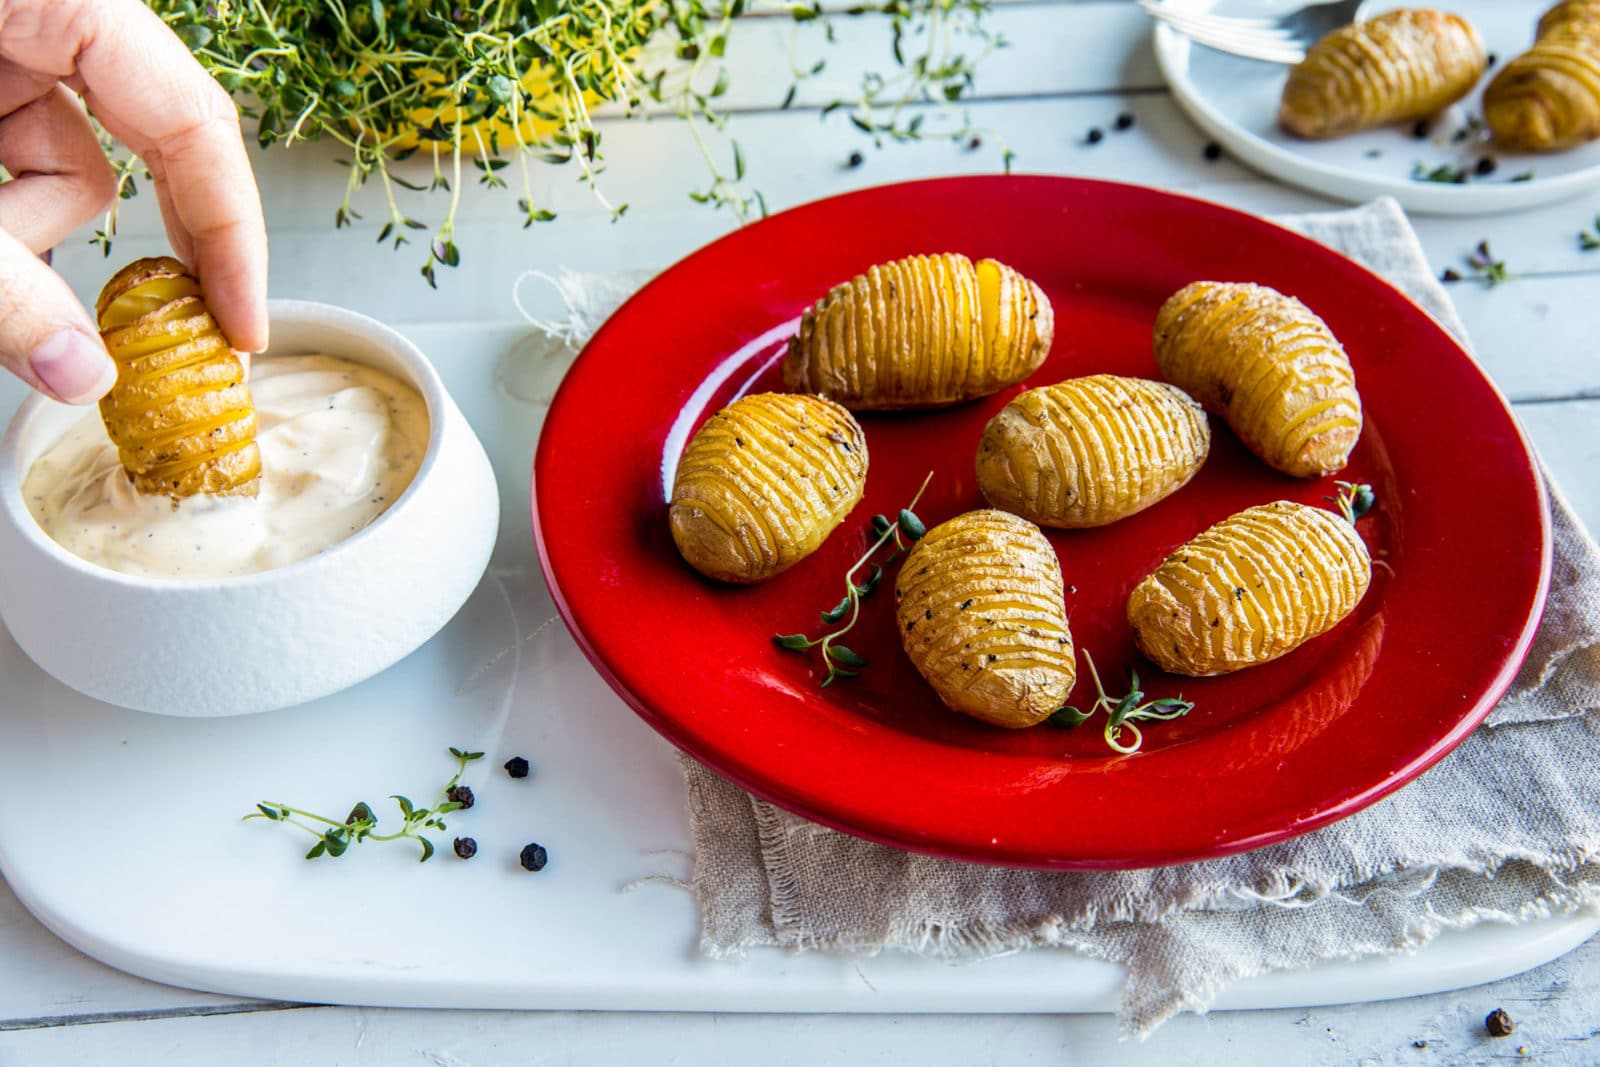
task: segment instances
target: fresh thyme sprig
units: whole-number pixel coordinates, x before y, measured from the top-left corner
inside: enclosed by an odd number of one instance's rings
[[[1075,727],[1090,719],[1096,711],[1103,710],[1108,715],[1103,737],[1108,747],[1121,754],[1132,754],[1142,747],[1142,734],[1136,723],[1142,721],[1168,721],[1185,716],[1195,707],[1194,702],[1186,700],[1181,695],[1145,701],[1137,670],[1129,669],[1129,692],[1119,697],[1107,695],[1091,656],[1085,648],[1083,655],[1097,694],[1088,711],[1079,711],[1076,707],[1065,706],[1054,713],[1046,720],[1049,725],[1062,729]],[[1124,730],[1132,735],[1131,743],[1123,743],[1120,736]]]
[[[457,760],[457,771],[443,787],[430,807],[418,808],[404,795],[393,795],[403,820],[398,830],[388,834],[374,833],[379,821],[367,802],[358,802],[342,822],[278,802],[259,802],[255,812],[245,815],[243,819],[264,819],[296,826],[317,838],[304,858],[311,860],[326,855],[332,858],[342,857],[350,846],[366,841],[381,842],[411,839],[421,846],[420,862],[426,862],[435,852],[435,844],[422,832],[429,830],[445,831],[446,827],[442,817],[471,805],[471,797],[460,800],[455,799],[461,777],[470,763],[483,758],[484,754],[451,747],[448,752]],[[308,819],[323,826],[311,825],[301,819]]]
[[[872,516],[872,531],[877,537],[845,575],[846,593],[837,606],[819,613],[823,622],[832,625],[849,616],[845,625],[812,639],[804,633],[774,634],[771,641],[780,648],[801,653],[820,647],[828,673],[821,686],[828,687],[838,678],[854,677],[869,663],[866,659],[837,641],[853,629],[859,618],[861,600],[875,592],[884,575],[884,568],[905,552],[926,533],[925,527],[913,511],[934,475],[930,471],[907,507],[900,510],[895,521],[882,514]],[[871,563],[869,576],[858,584],[856,574],[892,540],[895,547],[880,563]]]
[[[1580,250],[1586,252],[1600,249],[1600,215],[1597,215],[1593,225],[1592,232],[1588,230],[1580,231],[1577,235],[1577,243]]]
[[[1337,494],[1323,498],[1335,505],[1343,517],[1352,524],[1369,512],[1375,503],[1375,495],[1370,484],[1336,481]]]
[[[438,269],[457,266],[463,257],[454,234],[464,174],[491,189],[518,182],[517,213],[524,227],[556,217],[534,194],[531,163],[570,167],[615,220],[628,205],[609,201],[600,184],[605,165],[596,110],[609,103],[623,118],[667,112],[682,118],[710,173],[710,185],[691,194],[695,200],[730,211],[741,221],[766,212],[765,199],[747,183],[745,153],[727,134],[723,101],[731,79],[725,57],[735,19],[758,8],[821,24],[831,44],[835,17],[810,0],[466,0],[451,5],[429,0],[290,0],[199,3],[194,0],[146,0],[255,122],[262,146],[328,138],[346,146],[349,177],[334,219],[336,229],[362,219],[352,200],[371,183],[382,188],[381,241],[404,246],[408,230],[432,231],[420,276],[436,286]],[[836,101],[875,142],[922,139],[940,124],[942,136],[966,139],[972,130],[967,112],[951,108],[972,90],[977,62],[1005,42],[984,24],[991,0],[882,0],[851,7],[843,15],[884,17],[891,31],[893,68],[863,75],[858,95]],[[396,188],[448,193],[442,218],[426,223],[402,208]],[[417,154],[432,160],[432,178],[425,186],[408,180],[392,167]],[[107,248],[116,226],[112,216],[94,241]],[[795,83],[822,72],[820,62],[793,72]]]
[[[134,198],[138,192],[138,180],[149,177],[148,172],[139,158],[119,148],[115,141],[96,122],[95,129],[103,151],[115,177],[114,196],[105,214],[102,227],[95,231],[89,242],[101,249],[103,256],[109,257],[113,240],[116,233],[122,201]]]

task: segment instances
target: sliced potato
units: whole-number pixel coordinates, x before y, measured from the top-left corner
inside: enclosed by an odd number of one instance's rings
[[[1073,379],[1024,392],[1011,401],[987,424],[979,445],[976,466],[979,487],[990,504],[1044,526],[1075,528],[1105,525],[1144,509],[1186,485],[1206,460],[1210,439],[1208,422],[1202,406],[1176,386],[1148,380],[1103,374]]]
[[[689,442],[676,473],[668,516],[673,538],[685,561],[710,578],[733,583],[756,583],[780,573],[815,551],[861,499],[869,460],[863,430],[847,410],[823,397],[768,392],[742,397],[710,418]]]
[[[1486,53],[1481,39],[1470,23],[1458,16],[1431,9],[1399,9],[1341,27],[1318,40],[1290,72],[1283,91],[1279,115],[1281,126],[1297,136],[1314,139],[1337,137],[1378,125],[1427,118],[1468,94],[1486,69]]]
[[[1024,379],[1046,359],[1053,337],[1053,310],[1042,289],[1015,270],[990,258],[974,263],[961,254],[916,255],[879,265],[835,288],[805,312],[781,367],[787,390],[823,394],[854,410],[945,406],[988,395]]]
[[[1315,478],[1343,468],[1362,431],[1362,407],[1349,357],[1324,322],[1300,301],[1268,287],[1254,284],[1198,281],[1181,289],[1161,307],[1154,330],[1154,354],[1162,375],[1224,419],[1248,448],[1274,468],[1295,476]]]
[[[897,617],[904,648],[915,666],[949,708],[1001,727],[1022,728],[1038,724],[1063,705],[1076,680],[1075,655],[1066,617],[1061,569],[1053,548],[1034,524],[1001,510],[980,510],[963,514],[929,530],[905,559],[896,582]]]
[[[1550,8],[1540,20],[1533,48],[1509,61],[1486,87],[1483,97],[1485,121],[1498,143],[1516,151],[1546,151],[1567,149],[1600,137],[1600,0],[1567,0]]]
[[[1126,613],[1140,651],[1165,671],[1193,676],[1222,674],[1274,660],[1333,627],[1352,612],[1368,589],[1372,568],[1365,544],[1350,522],[1327,510],[1287,501],[1279,501],[1242,510],[1207,529],[1175,551],[1131,592]]]
[[[136,260],[117,273],[101,292],[96,308],[102,338],[119,371],[116,384],[99,403],[103,422],[137,491],[180,498],[200,494],[255,496],[259,484],[260,456],[255,442],[257,423],[242,363],[205,305],[197,282],[177,260],[162,258]]]

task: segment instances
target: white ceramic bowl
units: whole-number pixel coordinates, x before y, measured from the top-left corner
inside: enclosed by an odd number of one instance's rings
[[[423,354],[399,333],[363,315],[314,302],[270,301],[271,355],[321,352],[385,369],[415,387],[427,403],[430,443],[414,480],[396,502],[367,528],[319,554],[267,572],[207,582],[133,577],[91,564],[60,547],[41,530],[25,505],[20,486],[32,462],[86,412],[33,395],[21,405],[0,444],[0,615],[19,646],[44,670],[73,689],[110,703],[159,714],[206,717],[248,714],[297,704],[343,689],[383,670],[423,644],[455,614],[477,584],[488,562],[498,526],[498,491],[483,448]]]

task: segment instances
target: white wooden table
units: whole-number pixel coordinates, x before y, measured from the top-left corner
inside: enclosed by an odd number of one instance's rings
[[[1127,1063],[1479,1063],[1524,1057],[1546,1063],[1600,1062],[1600,939],[1534,971],[1490,986],[1373,1005],[1179,1017],[1141,1046],[1115,1046],[1115,1022],[1106,1016],[784,1016],[588,1013],[494,1013],[325,1008],[243,1001],[160,986],[118,973],[74,952],[39,926],[0,882],[0,1064],[156,1063],[171,1066],[225,1062],[472,1065],[517,1062],[839,1062],[907,1063],[1032,1060],[1078,1062],[1109,1055]],[[559,213],[558,221],[524,232],[514,219],[514,194],[468,192],[457,231],[464,262],[431,293],[415,274],[421,257],[375,246],[373,226],[335,234],[331,225],[345,175],[320,147],[255,154],[272,240],[272,293],[337,301],[397,325],[512,321],[511,280],[524,269],[661,267],[724,231],[731,222],[685,199],[704,180],[689,133],[675,120],[608,125],[608,193],[631,208],[615,227],[567,171],[541,171],[536,190]],[[1144,19],[1128,0],[1043,0],[1003,5],[992,21],[1015,45],[983,67],[973,117],[1005,138],[1019,154],[1018,170],[1105,177],[1179,190],[1262,213],[1332,207],[1329,202],[1276,185],[1228,161],[1203,159],[1204,139],[1177,113],[1155,70]],[[1551,469],[1591,528],[1600,530],[1600,360],[1595,359],[1600,252],[1583,254],[1573,238],[1600,210],[1599,194],[1532,213],[1479,220],[1414,219],[1435,269],[1453,266],[1481,239],[1489,238],[1514,277],[1493,290],[1469,281],[1452,288],[1483,364],[1512,401]],[[859,186],[922,176],[997,170],[992,145],[972,152],[940,141],[873,152],[840,114],[818,118],[827,85],[808,88],[791,109],[781,109],[791,25],[783,18],[742,21],[730,46],[734,86],[726,99],[753,178],[775,209]],[[845,25],[829,69],[842,80],[886,56],[887,36],[879,23]],[[151,196],[130,203],[116,260],[165,251]],[[98,253],[76,239],[58,251],[55,262],[82,295],[91,300],[107,269]],[[1516,1036],[1492,1042],[1483,1036],[1482,1016],[1499,1005],[1518,1019]],[[1085,145],[1084,133],[1126,111],[1136,116],[1136,129]],[[797,44],[802,59],[817,50],[821,35],[805,31]],[[867,160],[854,169],[844,163],[859,148]]]

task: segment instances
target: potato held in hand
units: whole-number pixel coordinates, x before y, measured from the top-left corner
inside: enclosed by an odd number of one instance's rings
[[[1165,671],[1196,677],[1226,673],[1274,660],[1333,627],[1353,611],[1370,585],[1371,567],[1368,550],[1351,523],[1330,511],[1285,500],[1244,510],[1207,529],[1173,553],[1131,592],[1126,613],[1140,651]]]
[[[1508,148],[1523,151],[1563,150],[1600,137],[1600,0],[1568,0],[1549,9],[1541,19],[1533,48],[1505,64],[1483,93],[1486,122],[1497,141]]]
[[[1274,468],[1297,477],[1323,476],[1342,469],[1362,430],[1362,411],[1349,358],[1326,324],[1301,302],[1265,286],[1201,281],[1186,286],[1166,302],[1158,314],[1154,336],[1154,356],[1163,376],[1223,418],[1249,449]]]
[[[1486,68],[1486,53],[1475,29],[1461,17],[1430,9],[1400,9],[1339,28],[1317,41],[1290,73],[1283,92],[1279,114],[1280,125],[1297,136],[1313,139],[1338,137],[1377,125],[1426,118],[1468,94]]]
[[[833,402],[815,396],[769,393],[744,396],[710,418],[689,442],[676,473],[669,512],[672,536],[685,561],[708,577],[732,583],[756,583],[776,575],[815,551],[861,498],[869,462],[864,434],[850,413]]]
[[[203,302],[198,283],[176,259],[157,258],[137,260],[118,272],[101,292],[96,308],[102,338],[119,371],[116,384],[100,403],[101,416],[123,464],[139,493],[180,498],[197,494],[256,495],[261,460],[255,441],[257,422],[242,364]]]
[[[1075,680],[1075,654],[1067,624],[1061,570],[1052,547],[1036,526],[1005,511],[983,510],[962,514],[928,531],[903,562],[896,584],[897,615],[902,641],[910,660],[949,708],[1006,728],[1025,728],[1041,722],[1064,704]]]
[[[910,257],[879,265],[835,288],[803,314],[798,334],[791,341],[781,369],[787,390],[823,394],[854,410],[945,406],[991,394],[1024,379],[1046,359],[1053,337],[1053,311],[1041,288],[1013,269],[988,258],[975,264],[958,254]]]
[[[978,485],[990,504],[1042,525],[1070,528],[1101,526],[1143,510],[1187,484],[1205,461],[1211,437],[1204,409],[1179,388],[1160,382],[1102,374],[1069,380],[1021,393],[985,426],[976,461]]]

